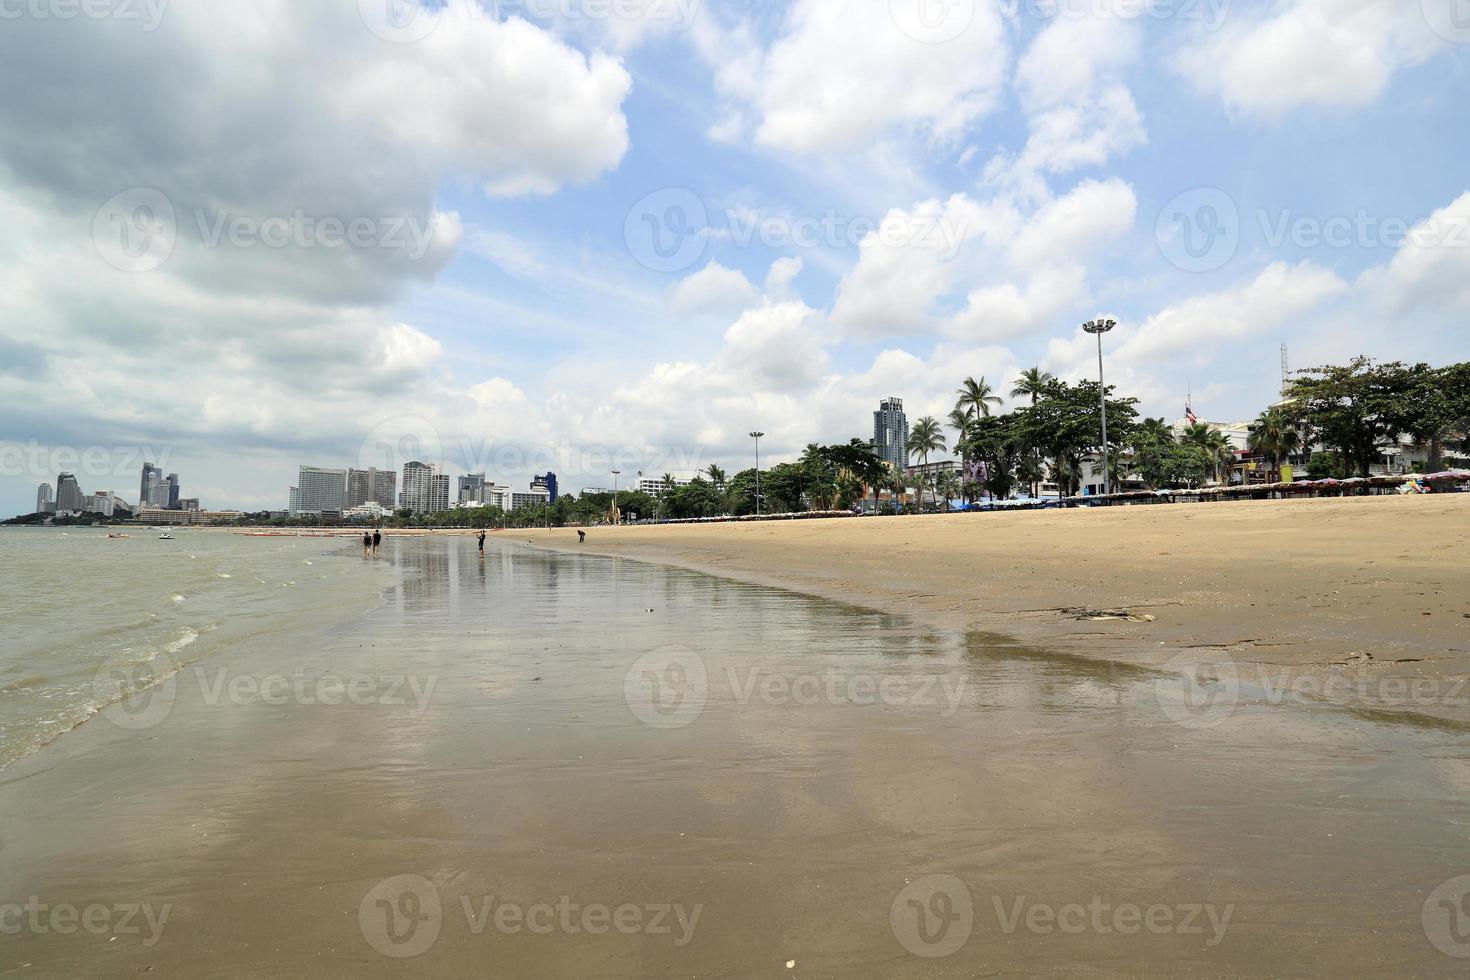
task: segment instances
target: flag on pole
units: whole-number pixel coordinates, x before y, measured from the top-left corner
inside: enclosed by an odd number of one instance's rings
[[[1198,424],[1198,418],[1192,408],[1191,401],[1187,401],[1186,408],[1186,417],[1190,425]]]

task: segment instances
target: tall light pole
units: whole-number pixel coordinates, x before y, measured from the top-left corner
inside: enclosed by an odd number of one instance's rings
[[[622,471],[614,469],[610,471],[614,477],[614,482],[615,486],[614,493],[614,500],[613,519],[615,527],[620,521],[620,514],[618,506],[618,477]]]
[[[1102,335],[1115,328],[1116,320],[1099,318],[1083,324],[1084,331],[1097,336],[1099,368],[1102,441],[1102,460],[1104,495],[1111,494],[1109,466],[1108,443],[1106,412],[1106,390],[1103,369]]]
[[[759,451],[759,439],[766,434],[761,431],[752,431],[748,434],[755,440],[756,506],[756,515],[759,516],[761,512],[760,472]]]

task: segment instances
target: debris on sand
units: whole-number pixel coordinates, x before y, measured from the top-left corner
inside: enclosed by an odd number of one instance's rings
[[[1152,623],[1157,618],[1149,614],[1139,614],[1126,609],[1117,609],[1095,610],[1083,608],[1065,608],[1060,611],[1080,621],[1124,621],[1136,623]]]

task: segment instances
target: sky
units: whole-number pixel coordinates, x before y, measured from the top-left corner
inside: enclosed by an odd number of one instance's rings
[[[1005,397],[1020,370],[1036,365],[1070,381],[1097,376],[1096,343],[1079,324],[1100,315],[1119,322],[1105,339],[1107,380],[1151,415],[1245,420],[1278,398],[1283,343],[1294,369],[1367,355],[1440,364],[1466,360],[1470,318],[1470,0],[863,0],[423,0],[238,0],[0,0],[0,514],[33,511],[36,486],[64,469],[133,503],[143,460],[160,461],[205,508],[284,508],[298,466],[394,466],[412,457],[519,486],[550,468],[570,490],[719,464],[732,471],[752,465],[756,429],[764,464],[794,457],[806,444],[869,436],[879,400],[901,396],[910,418],[946,415],[965,376],[984,377]]]

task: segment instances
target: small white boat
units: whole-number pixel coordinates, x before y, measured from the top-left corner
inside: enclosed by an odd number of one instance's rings
[[[158,538],[161,540],[174,540],[171,528],[165,528]]]

